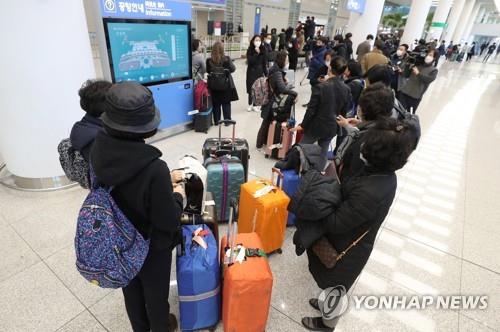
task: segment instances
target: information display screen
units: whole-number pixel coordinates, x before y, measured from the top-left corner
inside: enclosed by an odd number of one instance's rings
[[[190,22],[178,21],[148,20],[114,19],[108,17],[104,22],[105,32],[112,77],[114,82],[127,81],[136,81],[142,84],[147,85],[183,80],[191,78],[190,26]]]

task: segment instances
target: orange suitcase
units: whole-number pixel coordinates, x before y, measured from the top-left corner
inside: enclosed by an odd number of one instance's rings
[[[254,180],[246,183],[241,186],[239,206],[238,231],[242,233],[247,233],[256,232],[259,236],[263,244],[263,248],[266,253],[271,253],[276,251],[281,253],[281,248],[285,238],[286,226],[288,215],[287,207],[290,200],[284,191],[273,184],[273,180],[269,181],[265,180]],[[265,191],[266,188],[271,190],[257,198],[256,195],[261,191]],[[273,179],[276,172],[273,169]],[[281,185],[284,182],[280,181]]]
[[[231,212],[230,221],[228,227],[228,236],[223,237],[221,243],[221,259],[224,267],[223,280],[223,292],[222,315],[224,330],[226,332],[261,332],[265,331],[270,308],[273,280],[273,276],[266,257],[259,255],[244,258],[241,263],[234,258],[238,255],[237,250],[233,251],[228,249],[228,241],[233,248],[240,245],[255,252],[259,249],[263,254],[261,241],[256,233],[244,233],[236,234],[232,229],[231,219],[233,214]],[[230,252],[228,259],[225,254],[228,251]]]

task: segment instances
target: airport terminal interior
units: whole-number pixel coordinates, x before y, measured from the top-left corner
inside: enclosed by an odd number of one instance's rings
[[[78,91],[85,80],[98,78],[116,82],[124,80],[136,81],[151,89],[162,118],[158,133],[146,141],[161,151],[162,157],[171,170],[181,167],[178,160],[189,154],[203,161],[202,149],[207,138],[219,137],[219,127],[213,124],[206,132],[195,132],[191,124],[194,108],[191,60],[185,62],[190,74],[176,76],[182,65],[135,76],[133,64],[114,64],[117,50],[128,42],[114,24],[132,24],[135,19],[146,27],[148,18],[158,26],[170,17],[179,34],[184,26],[192,29],[186,39],[172,35],[173,49],[167,67],[179,59],[191,57],[191,41],[198,38],[204,46],[203,57],[209,58],[213,43],[222,41],[235,66],[232,76],[239,99],[230,103],[237,137],[247,139],[249,146],[248,181],[271,179],[276,159],[270,158],[255,143],[262,119],[260,111],[248,110],[246,53],[253,35],[287,28],[314,16],[317,21],[312,40],[351,33],[355,60],[357,47],[369,33],[392,46],[394,55],[398,44],[408,44],[412,51],[421,38],[427,48],[434,40],[445,41],[444,53],[436,55],[438,75],[424,93],[417,112],[422,131],[418,146],[402,169],[396,171],[397,187],[395,197],[375,239],[369,259],[349,290],[349,307],[340,317],[334,331],[450,331],[477,332],[500,331],[500,204],[500,115],[499,110],[500,76],[500,1],[494,0],[214,0],[202,1],[84,0],[43,2],[29,0],[22,3],[10,1],[0,15],[1,38],[11,45],[9,53],[0,56],[3,75],[0,88],[0,331],[86,331],[133,331],[125,306],[123,290],[98,287],[84,279],[75,266],[75,232],[80,209],[89,191],[67,179],[60,165],[57,147],[61,140],[69,137],[72,125],[83,117]],[[267,257],[273,279],[265,331],[274,332],[307,331],[301,319],[320,315],[307,301],[322,292],[309,271],[308,255],[297,256],[293,240],[296,226],[286,227],[280,253],[274,252]],[[486,308],[384,308],[356,307],[354,299],[363,296],[430,296],[486,296]],[[310,61],[299,56],[298,66],[289,81],[298,95],[294,108],[296,123],[300,124],[309,110],[312,88],[308,78]],[[175,248],[172,257],[169,294],[170,310],[182,326],[176,266]],[[253,326],[227,328],[224,307],[212,330],[232,332],[260,331]],[[235,308],[246,313],[263,309],[256,298],[255,305]],[[218,228],[221,239],[228,231],[228,221],[220,221]],[[232,127],[221,126],[223,137],[231,137]],[[33,26],[24,20],[39,25],[39,35],[33,35]],[[224,304],[227,290],[223,288],[220,295]]]

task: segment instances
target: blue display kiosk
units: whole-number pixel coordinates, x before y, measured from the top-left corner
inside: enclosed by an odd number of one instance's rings
[[[101,58],[104,78],[117,82],[133,80],[145,85],[152,91],[156,104],[160,111],[162,119],[160,126],[159,136],[169,136],[187,129],[192,120],[190,114],[193,110],[193,84],[191,66],[191,27],[192,11],[190,3],[167,0],[94,0],[93,4],[95,17],[101,18],[96,24],[96,30]]]

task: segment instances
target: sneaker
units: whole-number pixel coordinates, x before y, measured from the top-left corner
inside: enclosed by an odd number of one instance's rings
[[[252,112],[253,111],[253,107],[255,106],[251,105],[247,107],[247,112]]]
[[[260,112],[261,111],[259,107],[257,106],[253,106],[253,111],[256,112]]]

